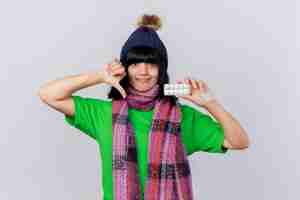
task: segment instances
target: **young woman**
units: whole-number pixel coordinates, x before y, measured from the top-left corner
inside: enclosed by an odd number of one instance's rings
[[[167,50],[156,32],[161,26],[161,19],[155,15],[143,15],[138,22],[138,27],[130,36],[121,50],[120,61],[116,59],[111,63],[105,65],[100,71],[65,77],[48,83],[41,87],[39,94],[42,101],[53,108],[65,114],[65,120],[71,125],[79,129],[98,142],[102,161],[103,200],[130,200],[134,199],[157,200],[189,200],[193,198],[191,175],[188,156],[195,152],[201,151],[215,153],[225,153],[229,149],[246,149],[249,145],[249,140],[247,135],[236,119],[222,107],[221,103],[214,98],[207,99],[202,97],[210,90],[205,82],[187,78],[177,83],[185,82],[192,87],[191,94],[178,97],[191,101],[196,105],[205,108],[216,120],[205,114],[187,105],[180,104],[176,96],[165,96],[163,92],[163,85],[169,83]],[[112,87],[108,95],[110,101],[73,95],[73,93],[81,89],[103,83],[108,84]]]

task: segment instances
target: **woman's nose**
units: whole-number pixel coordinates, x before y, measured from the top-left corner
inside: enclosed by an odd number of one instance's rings
[[[148,73],[149,67],[146,63],[140,63],[139,66],[140,64],[139,68],[141,73]]]

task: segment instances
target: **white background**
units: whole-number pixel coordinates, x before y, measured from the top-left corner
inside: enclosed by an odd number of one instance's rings
[[[299,150],[299,94],[299,80],[300,70],[295,67],[299,65],[299,20],[299,15],[300,9],[295,0],[277,1],[260,0],[244,1],[237,0],[217,1],[136,1],[97,1],[93,0],[79,1],[62,0],[42,1],[33,0],[23,1],[12,0],[1,3],[0,9],[1,31],[0,36],[1,92],[1,114],[0,118],[2,126],[0,142],[0,199],[5,200],[26,199],[35,200],[62,199],[66,200],[101,199],[101,165],[97,143],[76,129],[72,128],[64,122],[64,115],[42,104],[37,94],[39,87],[47,81],[62,77],[100,69],[106,63],[119,56],[122,45],[134,30],[137,17],[144,13],[155,13],[162,17],[163,27],[159,34],[167,47],[169,56],[169,72],[172,83],[189,75],[205,81],[213,90],[226,110],[232,113],[246,130],[251,140],[250,148],[243,151],[230,151],[225,155],[199,152],[190,156],[192,167],[195,199],[266,200],[295,200],[300,198],[299,187]],[[77,91],[77,95],[98,98],[105,98],[108,87],[103,84]]]

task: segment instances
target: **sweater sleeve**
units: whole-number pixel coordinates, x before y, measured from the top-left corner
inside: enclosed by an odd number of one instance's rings
[[[194,110],[193,114],[192,123],[192,139],[195,152],[196,151],[201,151],[213,153],[226,153],[228,149],[223,146],[224,140],[224,130],[221,124],[213,119],[212,117],[207,114],[201,112],[197,110],[193,109]]]
[[[99,106],[101,102],[97,99],[90,98],[78,96],[72,96],[75,108],[75,111],[73,116],[64,115],[65,121],[70,125],[78,129],[92,138],[96,140],[97,140],[98,136],[97,135],[97,123],[102,121],[101,120],[101,116],[99,110]]]

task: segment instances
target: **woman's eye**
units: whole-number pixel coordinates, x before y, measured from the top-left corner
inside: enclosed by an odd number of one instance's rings
[[[129,67],[135,67],[137,65],[135,64],[130,64]]]
[[[158,68],[158,65],[156,64],[149,63],[150,68]],[[140,63],[135,63],[131,64],[132,67],[136,67],[139,66]]]

